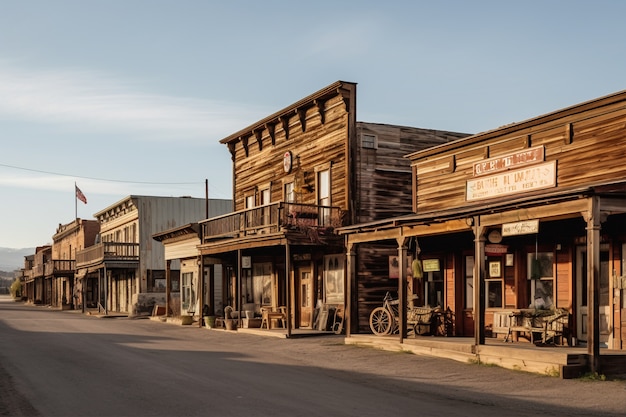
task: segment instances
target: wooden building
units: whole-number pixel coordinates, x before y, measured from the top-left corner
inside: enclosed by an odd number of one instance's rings
[[[347,291],[355,293],[350,299],[354,304],[351,331],[368,332],[368,317],[373,305],[379,305],[385,290],[399,295],[400,305],[405,307],[412,293],[406,284],[409,279],[404,266],[419,251],[424,276],[416,285],[424,294],[426,305],[450,309],[453,316],[453,335],[474,337],[477,344],[483,344],[486,336],[497,336],[493,318],[502,313],[520,309],[561,308],[569,313],[565,337],[567,343],[587,346],[593,370],[599,369],[600,348],[624,350],[626,335],[626,166],[626,92],[620,92],[531,119],[409,154],[413,173],[413,214],[344,228],[349,256],[348,270],[354,277]],[[400,279],[390,279],[386,272],[371,275],[358,259],[358,248],[374,242],[394,246],[400,261]],[[375,295],[370,290],[373,286],[380,289]]]
[[[53,307],[65,309],[79,308],[80,299],[78,289],[75,285],[75,261],[77,252],[93,245],[100,228],[98,221],[78,218],[67,224],[60,224],[53,236],[53,242],[51,250],[51,258],[45,263],[45,275],[47,280],[51,280],[51,303]]]
[[[95,244],[78,252],[76,258],[76,277],[81,280],[80,286],[83,309],[96,308],[107,313],[112,312],[133,315],[150,314],[155,303],[165,304],[165,262],[163,245],[152,238],[153,234],[163,230],[197,221],[207,217],[207,205],[214,216],[232,210],[231,200],[210,199],[208,205],[206,199],[186,197],[139,196],[131,195],[94,214],[100,225],[100,234]]]
[[[242,317],[243,313],[258,315],[264,319],[261,323],[271,327],[263,313],[271,312],[278,325],[285,322],[288,330],[299,328],[326,330],[332,326],[331,319],[345,307],[345,251],[343,238],[336,234],[337,227],[411,213],[411,168],[405,154],[466,136],[460,133],[358,122],[356,112],[356,83],[338,81],[259,121],[221,140],[229,149],[233,162],[233,186],[234,212],[200,222],[202,241],[199,247],[205,269],[208,300],[214,300],[217,285],[223,287],[223,301]],[[223,283],[216,280],[213,270],[216,264],[223,265]],[[368,261],[372,254],[363,252],[364,264],[374,269],[383,267]]]
[[[35,253],[31,256],[25,257],[24,281],[23,282],[24,287],[23,294],[27,302],[35,304],[49,304],[51,299],[51,287],[46,285],[45,274],[45,265],[51,256],[51,245],[44,245],[35,248]]]

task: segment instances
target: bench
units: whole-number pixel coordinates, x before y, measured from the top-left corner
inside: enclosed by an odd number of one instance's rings
[[[564,333],[568,326],[569,313],[565,310],[560,309],[554,310],[529,310],[524,309],[520,310],[495,312],[492,327],[492,334],[506,334],[504,341],[517,341],[519,334],[523,333],[527,334],[531,343],[535,343],[535,334],[540,334],[541,342],[545,344],[550,340],[554,343],[560,338],[562,343]]]

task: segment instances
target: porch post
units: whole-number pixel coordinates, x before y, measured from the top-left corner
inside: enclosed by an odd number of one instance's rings
[[[485,227],[480,225],[480,216],[475,216],[473,220],[475,243],[475,254],[473,284],[473,297],[474,329],[475,345],[485,345],[484,317],[485,313],[484,282],[485,256]]]
[[[585,218],[587,225],[587,287],[588,310],[587,325],[587,351],[590,358],[591,371],[596,373],[599,369],[599,358],[600,352],[599,348],[600,338],[599,311],[600,269],[600,233],[601,225],[599,197],[595,196],[589,199],[589,209]]]
[[[242,254],[241,249],[238,249],[238,254],[237,271],[235,289],[235,296],[233,301],[234,305],[231,307],[240,313],[237,314],[239,318],[237,324],[240,325],[239,320],[241,315],[240,300],[241,295],[242,291]]]
[[[204,277],[204,266],[200,258],[196,257],[196,261],[198,274],[198,289],[199,293],[198,298],[198,306],[196,310],[200,312],[199,315],[198,327],[203,327],[203,317],[205,300],[204,299],[204,290],[205,286]]]
[[[287,333],[287,337],[290,337],[292,333],[292,325],[291,318],[292,314],[291,310],[292,306],[291,297],[290,279],[291,275],[291,267],[290,256],[291,258],[290,246],[287,241],[285,244],[285,273],[286,307],[286,312],[287,316],[286,319]]]
[[[346,303],[344,317],[345,323],[346,337],[350,337],[352,330],[353,307],[356,307],[356,303],[353,303],[353,293],[356,294],[356,260],[355,245],[349,242],[349,235],[346,235],[346,246],[347,250],[346,257],[346,271],[347,269],[345,288],[346,288],[345,303]],[[355,323],[358,323],[358,317],[355,315]]]
[[[165,315],[169,317],[171,314],[171,307],[170,305],[171,301],[170,297],[171,291],[171,260],[167,260],[166,263],[166,272],[165,270],[166,278],[166,308]]]
[[[398,306],[400,344],[407,336],[407,295],[406,297],[407,289],[407,256],[408,246],[407,248],[408,238],[404,237],[397,238],[399,263],[398,292],[399,303]]]

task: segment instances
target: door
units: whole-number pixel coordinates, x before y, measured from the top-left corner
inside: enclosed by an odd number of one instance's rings
[[[299,328],[311,328],[313,323],[314,295],[312,272],[310,267],[299,267],[297,270],[298,283],[297,284],[298,291],[299,321]]]
[[[612,345],[612,332],[609,293],[609,248],[608,244],[602,244],[600,248],[600,283],[599,304],[600,328],[600,347],[607,347]],[[587,342],[588,293],[587,278],[587,252],[585,246],[579,246],[576,252],[576,262],[577,304],[579,307],[577,315],[577,329],[578,341]]]

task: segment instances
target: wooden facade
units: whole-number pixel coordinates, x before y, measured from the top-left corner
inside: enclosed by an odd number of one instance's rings
[[[411,166],[407,154],[426,147],[447,142],[468,135],[451,132],[360,122],[356,119],[356,83],[339,81],[221,140],[229,148],[233,161],[233,194],[235,212],[201,222],[203,240],[199,248],[202,256],[220,260],[224,267],[223,283],[225,304],[239,311],[246,305],[253,305],[258,315],[263,308],[287,310],[287,329],[304,328],[326,330],[329,326],[322,317],[345,306],[344,240],[335,232],[340,226],[372,221],[391,216],[411,213]],[[210,287],[218,284],[213,278],[205,283]],[[205,266],[213,265],[215,261],[204,260]],[[374,253],[372,261],[376,263],[380,261]]]
[[[598,368],[600,348],[623,349],[626,321],[624,296],[626,259],[626,164],[626,92],[622,92],[410,154],[413,173],[413,215],[344,228],[350,253],[360,246],[373,242],[387,241],[395,245],[398,256],[406,258],[417,247],[423,266],[429,265],[429,274],[419,284],[425,292],[434,287],[440,292],[439,307],[452,310],[455,336],[475,336],[477,345],[484,343],[485,336],[498,336],[493,330],[495,313],[521,309],[558,308],[568,311],[567,344],[587,345],[592,367]],[[367,277],[360,271],[355,254],[348,271],[356,276],[353,289],[359,293],[352,299],[359,304],[373,302],[362,288],[375,286],[395,291],[405,306],[410,295],[406,285],[408,277],[393,282],[383,275]],[[360,324],[352,329],[366,332],[367,309],[355,309],[359,313],[351,318]]]
[[[76,275],[81,281],[83,304],[84,308],[96,308],[103,311],[137,315],[150,314],[155,303],[165,304],[166,283],[164,250],[163,245],[153,239],[153,234],[180,225],[185,225],[206,217],[208,209],[210,215],[218,215],[232,210],[232,201],[220,199],[207,199],[184,197],[137,196],[131,195],[94,214],[100,225],[99,241],[93,245],[78,252],[76,258]]]

